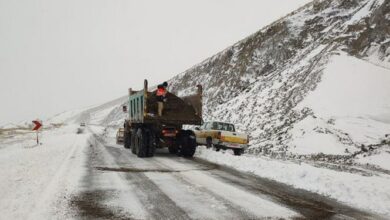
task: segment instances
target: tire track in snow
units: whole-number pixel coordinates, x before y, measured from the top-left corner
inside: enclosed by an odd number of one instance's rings
[[[164,218],[185,219],[191,218],[198,219],[262,219],[263,209],[267,202],[276,204],[276,207],[286,208],[288,210],[293,210],[303,216],[284,213],[285,218],[324,219],[376,219],[369,215],[320,196],[276,183],[271,183],[256,177],[213,164],[208,162],[196,159],[192,160],[180,158],[166,153],[156,153],[156,157],[150,158],[138,158],[129,151],[116,145],[112,146],[108,145],[102,137],[98,137],[104,148],[115,161],[114,167],[110,167],[106,170],[117,171],[127,180],[123,182],[136,187],[137,195],[145,206],[151,203],[150,198],[154,199],[158,202],[151,205],[148,211],[151,218],[158,219]],[[156,211],[154,205],[159,205],[167,199],[175,209],[180,209],[184,216],[176,217],[166,214],[166,210],[169,206],[161,207]],[[274,207],[269,206],[271,214],[275,214]],[[258,202],[262,199],[266,201],[265,205]],[[255,208],[251,202],[258,204]],[[147,190],[158,190],[152,193]],[[244,193],[241,197],[237,195]],[[215,216],[213,212],[218,211]],[[168,184],[173,184],[172,188]],[[192,207],[187,203],[192,203]],[[236,192],[230,195],[232,191]]]
[[[181,171],[171,167],[169,167],[159,162],[154,158],[141,159],[130,155],[132,152],[115,147],[108,147],[113,154],[120,160],[121,167],[128,166],[134,167],[134,162],[130,165],[129,161],[135,161],[137,162],[136,166],[151,167],[153,172],[144,173],[150,181],[152,181],[179,206],[188,213],[191,218],[200,219],[256,219],[256,216],[253,215],[231,203],[222,197],[215,194],[208,190],[204,187],[195,185],[187,181],[181,177],[181,172],[190,172],[199,169],[195,167],[186,169]],[[158,169],[165,170],[159,173]],[[174,172],[165,172],[167,170],[171,170]],[[199,170],[208,170],[203,168],[202,168]]]
[[[52,212],[54,207],[50,207],[51,205],[55,205],[56,202],[64,202],[62,201],[54,201],[55,197],[59,197],[59,193],[65,193],[59,191],[60,187],[66,193],[67,187],[62,184],[64,177],[68,176],[68,172],[74,164],[72,164],[73,160],[71,160],[79,155],[82,155],[81,152],[83,149],[79,144],[80,139],[85,139],[85,137],[76,135],[72,144],[70,145],[71,149],[58,168],[58,170],[47,185],[43,192],[41,193],[41,197],[39,201],[35,206],[33,212],[29,215],[28,219],[39,219],[46,218],[44,217],[51,214],[46,212]],[[61,198],[65,195],[61,194]]]
[[[95,141],[92,152],[88,153],[92,156],[88,162],[89,174],[85,176],[84,185],[95,190],[95,193],[85,193],[79,198],[75,198],[74,203],[79,209],[79,215],[93,217],[108,217],[112,219],[131,219],[135,218],[140,219],[190,219],[186,213],[181,209],[150,180],[142,173],[109,172],[96,169],[97,166],[103,166],[108,165],[117,167],[124,161],[120,161],[122,155],[116,155],[105,146],[104,139],[94,133],[93,137]],[[115,186],[107,188],[102,182],[102,177],[108,175],[113,175],[117,176],[120,183],[116,183],[121,188],[131,193],[133,198],[128,198],[138,200],[142,207],[133,207],[119,208],[115,206],[108,206],[104,204],[114,199],[112,193]],[[85,210],[84,204],[89,201],[93,202],[100,207],[98,210]],[[137,209],[143,209],[146,215],[136,217],[131,215]],[[100,216],[96,215],[95,211],[100,211]],[[103,201],[96,202],[95,199],[99,199]],[[128,162],[128,158],[123,162]],[[123,200],[125,203],[130,201]],[[86,192],[92,192],[87,190]]]

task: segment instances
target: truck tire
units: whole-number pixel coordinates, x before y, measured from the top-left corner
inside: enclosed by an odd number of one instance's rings
[[[195,134],[191,131],[190,130],[186,130],[185,132],[184,130],[180,136],[180,152],[183,157],[193,157],[194,153],[195,154],[197,144],[196,146],[196,143]]]
[[[124,137],[124,148],[129,149],[131,146],[131,132],[125,132]],[[118,144],[118,141],[117,142]]]
[[[243,149],[233,149],[234,155],[239,156],[243,153]]]
[[[131,132],[130,135],[131,133],[130,139],[131,145],[130,143],[131,147],[131,152],[134,154],[136,154],[136,146],[137,148],[136,143],[137,143],[136,138],[136,130],[134,129],[133,128]]]
[[[178,146],[175,144],[168,147],[168,149],[170,154],[177,154],[178,152]]]
[[[136,140],[136,153],[138,157],[142,158],[147,157],[148,153],[148,137],[146,134],[145,130],[141,128],[140,127],[137,131]]]
[[[155,152],[156,146],[156,138],[155,133],[151,130],[147,129],[146,132],[146,137],[148,137],[147,144],[146,143],[147,149],[147,157],[153,157]]]

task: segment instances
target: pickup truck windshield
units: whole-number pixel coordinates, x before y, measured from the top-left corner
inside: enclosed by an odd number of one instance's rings
[[[233,124],[223,123],[218,122],[214,122],[212,126],[212,129],[215,130],[219,130],[226,131],[235,132],[235,129]]]

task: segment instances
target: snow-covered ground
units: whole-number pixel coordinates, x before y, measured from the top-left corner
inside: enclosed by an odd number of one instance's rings
[[[331,170],[324,168],[317,168],[305,163],[296,163],[285,161],[271,160],[265,157],[256,157],[248,155],[244,155],[239,157],[233,155],[228,151],[217,152],[201,146],[197,148],[196,157],[215,163],[231,167],[240,171],[248,172],[261,177],[267,178],[290,185],[294,187],[318,193],[335,199],[349,205],[365,210],[371,210],[384,215],[390,218],[390,175],[382,175],[367,177],[356,174]]]
[[[309,93],[305,99],[297,105],[296,110],[300,111],[305,108],[310,108],[314,114],[297,123],[290,132],[292,138],[291,147],[289,151],[296,154],[312,154],[319,153],[341,155],[359,150],[356,146],[375,144],[379,144],[382,140],[386,140],[386,135],[390,133],[390,90],[388,85],[390,85],[390,70],[342,53],[343,54],[333,56],[324,71],[321,81],[315,90]],[[345,140],[340,141],[340,138],[345,138]]]
[[[70,211],[67,207],[68,197],[78,189],[78,182],[83,174],[83,165],[85,161],[83,151],[87,145],[89,134],[76,134],[77,126],[70,125],[61,128],[44,131],[40,133],[41,145],[36,145],[35,133],[30,133],[16,136],[11,139],[0,139],[0,219],[66,219],[65,214]]]
[[[365,155],[359,155],[356,161],[361,164],[367,164],[376,166],[382,169],[388,170],[389,172],[390,168],[390,146],[388,146],[375,152],[371,154]]]

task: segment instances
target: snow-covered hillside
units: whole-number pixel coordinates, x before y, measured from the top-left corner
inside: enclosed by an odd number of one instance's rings
[[[300,154],[308,154],[321,152],[327,154],[345,154],[356,151],[356,147],[364,145],[380,144],[390,132],[390,90],[388,86],[390,83],[390,70],[379,67],[365,61],[345,55],[333,56],[330,63],[325,69],[321,81],[317,86],[316,90],[309,93],[303,101],[297,105],[296,110],[301,111],[307,107],[314,113],[294,125],[293,129],[288,132],[291,138],[289,151]]]
[[[54,116],[49,119],[46,123],[76,123],[87,122],[90,124],[94,124],[108,126],[118,126],[124,122],[125,115],[122,111],[122,106],[127,102],[127,96],[125,96],[103,104],[77,110],[71,111],[67,111]]]
[[[376,0],[339,0],[335,1],[324,0],[311,3],[285,17],[179,75],[171,80],[171,90],[179,94],[198,84],[204,85],[204,103],[205,121],[210,119],[234,122],[239,129],[248,132],[251,137],[251,146],[248,152],[254,154],[263,154],[280,157],[294,157],[307,154],[354,155],[364,147],[375,148],[389,142],[390,126],[389,122],[390,114],[389,86],[390,40],[390,1]]]

